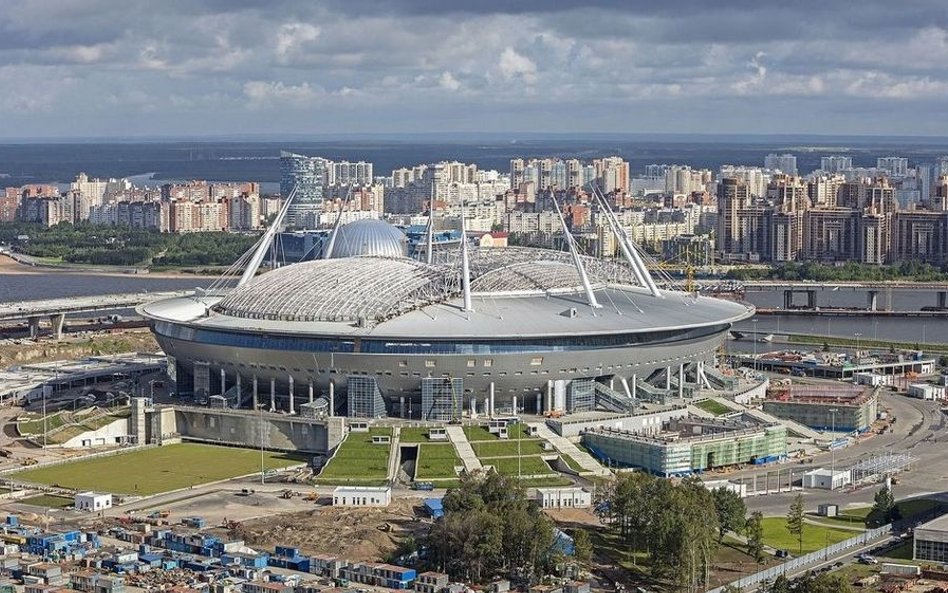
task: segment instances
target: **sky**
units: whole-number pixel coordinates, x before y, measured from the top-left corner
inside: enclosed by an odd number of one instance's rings
[[[873,1],[639,0],[467,0],[0,0],[0,138],[183,136],[384,133],[599,133],[948,135],[948,2],[942,0]]]

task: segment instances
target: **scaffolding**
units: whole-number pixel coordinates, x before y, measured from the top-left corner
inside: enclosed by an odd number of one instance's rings
[[[435,421],[448,422],[460,419],[462,414],[463,398],[463,378],[456,378],[446,377],[442,378],[425,378],[421,379],[422,401],[422,419]]]
[[[880,481],[884,478],[909,469],[915,458],[905,453],[871,453],[865,458],[857,462],[851,469],[853,483],[868,483]]]
[[[347,402],[348,416],[355,418],[378,418],[386,416],[385,402],[381,391],[375,378],[371,377],[348,375],[347,380]]]

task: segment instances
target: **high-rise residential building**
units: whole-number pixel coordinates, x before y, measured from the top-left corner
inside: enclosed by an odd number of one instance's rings
[[[948,155],[936,158],[936,163],[935,172],[934,176],[937,178],[943,176],[948,175]]]
[[[764,160],[764,168],[769,170],[783,173],[789,175],[797,175],[798,172],[796,156],[791,154],[784,154],[780,155],[772,153],[766,156]]]
[[[735,178],[724,178],[719,181],[717,194],[718,202],[718,226],[716,238],[716,249],[722,253],[737,253],[741,242],[740,212],[750,206],[751,200],[747,184],[742,180]]]
[[[731,165],[725,165],[720,168],[720,178],[730,177],[742,179],[747,184],[751,197],[761,197],[765,195],[767,184],[771,176],[762,169],[758,167],[737,166]]]
[[[939,177],[930,202],[931,206],[931,210],[943,212],[948,210],[948,174]]]
[[[287,213],[287,224],[305,227],[307,222],[311,222],[314,216],[318,221],[318,212],[322,209],[323,195],[323,190],[327,183],[327,172],[330,162],[323,158],[305,156],[283,151],[280,158],[280,193],[285,200],[296,186],[297,191]]]
[[[366,185],[370,185],[374,182],[373,169],[373,164],[365,161],[354,162],[344,161],[335,161],[331,162],[327,162],[327,185],[359,186]]]
[[[890,261],[894,263],[913,261],[923,262],[941,266],[948,263],[948,212],[917,211],[897,212],[892,219]]]
[[[903,157],[897,157],[892,156],[888,157],[881,157],[877,159],[877,168],[886,172],[891,176],[896,177],[904,177],[908,176],[908,159]]]
[[[838,175],[813,175],[809,177],[808,188],[808,195],[811,203],[814,207],[823,208],[835,208],[839,202],[838,197],[841,185],[845,182],[845,177]]]
[[[931,196],[932,184],[932,167],[929,165],[917,165],[915,168],[916,188],[919,192],[920,199],[923,201],[927,201]]]
[[[805,231],[803,245],[803,258],[808,261],[831,262],[854,261],[856,257],[856,231],[858,214],[855,210],[843,208],[818,208],[807,211],[804,216],[804,225]]]
[[[853,168],[852,158],[847,156],[833,155],[821,157],[821,164],[820,169],[825,172],[830,173],[836,173],[846,171]]]

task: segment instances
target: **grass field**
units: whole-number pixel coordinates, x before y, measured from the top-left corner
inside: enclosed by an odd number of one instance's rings
[[[39,416],[35,419],[17,423],[17,429],[20,435],[43,435],[44,423],[42,416]],[[47,432],[65,425],[65,420],[62,413],[48,414],[45,423]]]
[[[504,440],[477,442],[470,443],[473,449],[478,457],[483,457],[488,458],[493,457],[518,456],[518,447],[520,455],[539,455],[547,452],[543,448],[539,439],[524,439],[519,441],[513,440]]]
[[[855,536],[858,532],[831,528],[809,524],[805,524],[803,530],[802,553],[808,553]],[[765,517],[762,521],[764,536],[764,543],[777,549],[784,549],[795,555],[800,553],[800,545],[796,535],[789,533],[786,528],[786,517]]]
[[[471,426],[465,426],[463,430],[470,442],[487,441],[500,441],[501,439],[496,435],[492,434],[488,431],[486,426],[476,425]],[[524,440],[537,438],[526,435],[524,428],[526,426],[522,424],[516,424],[508,427],[508,440],[514,441],[519,437]]]
[[[318,484],[359,485],[381,485],[385,483],[388,473],[388,466],[391,446],[372,444],[372,436],[392,436],[392,428],[372,428],[368,433],[350,433],[331,460],[322,470],[316,480]]]
[[[92,490],[126,494],[149,495],[253,473],[260,470],[261,459],[259,451],[193,443],[181,443],[74,462],[53,466],[22,471],[13,474],[14,478],[22,481],[56,485],[81,490]],[[264,459],[266,469],[280,468],[301,463],[303,458],[281,453],[266,453]]]
[[[400,429],[399,443],[424,443],[429,442],[428,433],[430,429],[429,427],[408,427]]]
[[[709,413],[719,416],[731,412],[732,410],[726,406],[716,401],[710,399],[707,399],[693,404],[697,407]]]
[[[66,497],[43,494],[44,495],[40,495],[22,499],[18,502],[24,504],[44,508],[58,509],[68,507],[74,505],[74,500]]]
[[[561,458],[566,464],[569,468],[578,473],[582,473],[586,471],[576,460],[569,455],[564,453],[565,454],[561,454]]]
[[[415,480],[426,480],[444,478],[456,478],[455,467],[463,465],[454,448],[451,444],[419,444],[418,458],[416,462]]]
[[[556,473],[550,467],[540,456],[524,456],[519,459],[519,463],[517,457],[509,458],[505,457],[501,458],[480,458],[482,465],[492,465],[498,473],[515,476],[518,475],[518,470],[520,475],[547,475]]]

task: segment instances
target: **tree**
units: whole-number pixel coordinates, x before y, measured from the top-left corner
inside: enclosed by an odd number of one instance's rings
[[[802,555],[802,544],[804,525],[804,507],[802,494],[798,493],[794,500],[791,504],[788,512],[786,526],[789,533],[796,535],[799,543],[799,551]]]
[[[582,528],[577,528],[573,530],[574,557],[577,563],[583,566],[588,566],[592,558],[592,544],[588,532]]]
[[[746,523],[745,529],[745,533],[747,540],[747,553],[759,564],[763,562],[764,556],[762,513],[756,510]]]
[[[874,496],[874,503],[871,512],[871,514],[879,518],[882,523],[887,523],[897,518],[893,516],[897,511],[894,496],[887,485],[884,485]]]
[[[792,590],[791,584],[788,578],[783,574],[779,574],[769,588],[768,593],[790,593]]]
[[[725,488],[718,488],[712,491],[713,501],[719,524],[719,532],[718,541],[721,542],[727,531],[739,532],[743,530],[745,524],[747,511],[745,503],[739,495],[733,491]]]

